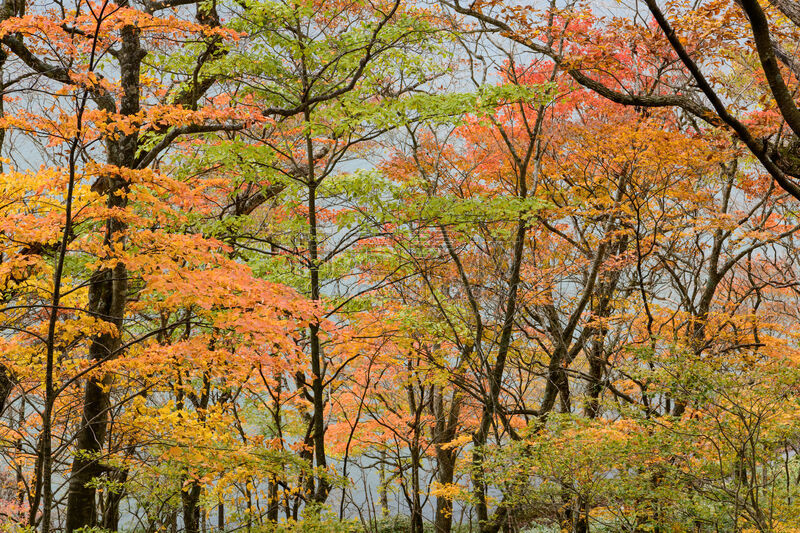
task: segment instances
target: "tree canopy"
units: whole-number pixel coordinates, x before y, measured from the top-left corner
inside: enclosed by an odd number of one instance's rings
[[[386,0],[0,0],[0,533],[312,532],[385,533],[800,532],[800,109],[800,5],[795,0],[670,2]]]

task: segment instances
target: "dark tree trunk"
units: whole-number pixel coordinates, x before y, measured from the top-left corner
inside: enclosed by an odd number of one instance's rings
[[[316,479],[316,489],[314,495],[314,500],[321,503],[326,500],[331,487],[324,472],[327,466],[325,443],[325,430],[324,411],[325,407],[323,379],[325,370],[320,339],[319,323],[313,322],[310,326],[310,348],[312,379],[313,405],[313,439],[314,461],[319,473]],[[314,159],[311,138],[307,136],[308,178],[308,213],[309,238],[308,242],[309,252],[311,301],[320,302],[320,289],[318,250],[316,191],[317,186],[314,170]],[[306,110],[306,121],[310,121],[310,115]]]
[[[277,479],[272,479],[269,481],[268,492],[268,499],[267,520],[277,524],[280,507],[279,486]]]
[[[457,450],[453,448],[442,448],[441,445],[452,441],[455,437],[457,431],[461,404],[461,396],[454,392],[448,413],[445,413],[444,391],[440,390],[434,396],[433,407],[435,420],[433,441],[436,445],[436,452],[439,483],[443,485],[452,484],[454,480],[455,466],[458,455]],[[453,505],[451,499],[439,496],[436,501],[436,512],[434,522],[434,533],[450,533],[452,526],[452,519]]]
[[[451,499],[444,497],[437,497],[434,527],[435,533],[450,533],[452,526],[452,522],[453,504]],[[454,450],[437,450],[437,458],[439,471],[438,476],[440,484],[451,484],[454,480],[455,464],[457,455]]]
[[[510,276],[508,282],[508,293],[505,299],[505,308],[503,318],[503,325],[497,351],[497,356],[489,376],[489,393],[482,408],[481,421],[478,430],[473,433],[473,448],[472,461],[473,491],[477,502],[475,506],[481,533],[493,533],[498,530],[506,515],[507,509],[501,505],[490,521],[487,499],[487,488],[483,479],[484,457],[483,447],[486,446],[490,428],[497,409],[506,360],[511,344],[513,321],[517,308],[517,297],[527,226],[526,220],[520,220],[517,224]],[[528,196],[524,178],[519,181],[522,188],[521,198]]]
[[[183,515],[185,533],[200,533],[200,528],[201,517],[199,501],[201,490],[199,484],[195,482],[191,482],[188,486],[181,491],[181,496]]]
[[[82,415],[76,441],[76,451],[69,483],[66,516],[66,532],[70,533],[82,527],[98,525],[95,502],[96,492],[90,481],[101,473],[99,454],[105,440],[108,418],[110,375],[91,376],[85,385]],[[119,263],[112,269],[104,268],[94,273],[90,281],[88,308],[94,317],[112,324],[119,334],[99,334],[93,339],[89,349],[89,357],[92,363],[98,365],[118,355],[127,295],[127,269],[123,263]],[[144,54],[140,46],[138,28],[127,26],[120,31],[122,40],[118,56],[123,91],[119,112],[126,117],[138,113],[140,108],[140,67]],[[120,131],[119,139],[107,140],[108,160],[111,165],[126,168],[134,168],[138,142],[138,134],[123,135]],[[123,209],[127,206],[127,181],[117,176],[105,178],[107,207]],[[105,230],[105,245],[111,248],[126,228],[126,223],[119,219],[108,218]]]
[[[10,371],[3,365],[0,365],[0,415],[2,415],[6,405],[6,403],[14,387],[14,381]]]
[[[113,490],[109,491],[106,498],[102,520],[102,527],[110,531],[117,531],[119,527],[120,511],[120,504],[125,495],[124,485],[127,480],[129,472],[127,468],[123,469],[118,469],[114,471],[113,480],[115,482]]]

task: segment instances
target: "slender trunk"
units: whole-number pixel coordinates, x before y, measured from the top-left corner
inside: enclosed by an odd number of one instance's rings
[[[299,510],[302,503],[310,497],[313,498],[315,491],[315,479],[314,470],[307,472],[301,472],[300,476],[298,480],[303,489],[303,493],[294,493],[294,499],[292,515],[293,519],[297,519],[299,515]],[[306,412],[302,415],[308,425],[304,439],[304,445],[297,457],[302,461],[313,466],[315,441],[314,440],[314,429],[315,419],[312,414]]]
[[[45,392],[40,451],[42,464],[41,469],[41,487],[43,496],[41,522],[41,533],[50,533],[53,498],[52,491],[52,416],[55,399],[54,376],[54,365],[56,338],[56,328],[60,306],[62,282],[67,249],[72,231],[72,208],[76,174],[76,169],[79,145],[82,141],[83,116],[89,94],[84,90],[79,102],[76,117],[76,133],[70,145],[68,168],[68,182],[65,201],[65,224],[53,276],[53,290],[47,336],[45,377]]]
[[[25,484],[25,480],[23,472],[23,467],[20,461],[16,461],[15,469],[16,473],[17,491],[17,502],[21,505],[23,505],[28,494]],[[22,428],[25,422],[25,403],[24,398],[20,398],[20,403],[17,420],[18,427]],[[23,438],[20,436],[15,443],[15,448],[17,457],[21,457],[23,448]]]
[[[411,459],[411,527],[411,533],[423,533],[423,519],[421,502],[420,497],[421,489],[420,482],[421,456],[419,444],[416,442],[412,446],[410,451]],[[415,441],[419,441],[416,436]]]
[[[411,490],[410,497],[408,502],[410,507],[411,515],[411,533],[423,533],[423,520],[421,503],[420,498],[421,488],[420,481],[421,459],[420,438],[421,427],[420,420],[425,401],[423,389],[420,393],[419,399],[417,399],[413,385],[408,385],[407,390],[410,410],[414,418],[411,425],[412,437],[409,449],[411,464]],[[413,361],[409,359],[407,367],[410,372],[413,368]]]
[[[327,499],[330,488],[325,472],[327,466],[325,444],[324,403],[324,365],[322,359],[322,352],[320,344],[319,323],[315,320],[309,326],[313,401],[313,442],[315,464],[317,471],[317,479],[314,500],[321,503]],[[310,278],[310,295],[312,302],[320,303],[319,259],[318,254],[318,228],[316,199],[317,185],[314,167],[313,142],[310,132],[306,136],[306,144],[308,172],[308,226],[309,232],[308,243]],[[310,125],[310,111],[306,110],[304,115],[305,123]]]
[[[492,421],[496,412],[501,388],[501,383],[505,368],[505,364],[511,342],[511,337],[513,326],[513,319],[516,312],[517,295],[527,226],[525,220],[520,220],[517,224],[511,272],[508,283],[508,295],[506,299],[502,333],[498,346],[498,353],[493,367],[489,376],[489,394],[483,409],[479,428],[473,435],[472,477],[473,483],[473,490],[476,501],[475,507],[481,533],[491,533],[499,529],[500,517],[505,514],[502,510],[495,520],[489,520],[488,506],[486,494],[486,485],[483,480],[484,446],[486,445]],[[525,190],[521,197],[526,197]]]
[[[381,448],[380,452],[379,475],[379,485],[378,489],[379,495],[379,499],[381,510],[381,518],[388,517],[389,513],[388,500],[388,485],[386,473],[386,452],[385,448]]]
[[[508,516],[509,509],[501,502],[491,520],[489,519],[486,486],[483,478],[484,448],[487,442],[490,427],[497,412],[502,380],[504,375],[506,360],[510,349],[515,316],[517,312],[517,302],[528,222],[526,217],[521,216],[516,225],[511,265],[507,282],[508,292],[505,298],[501,333],[494,363],[490,369],[488,363],[489,392],[483,405],[479,429],[473,433],[472,478],[480,533],[492,533],[497,532]],[[520,157],[503,129],[499,127],[499,132],[503,138],[515,163],[517,178],[516,188],[518,198],[525,200],[528,196],[528,174],[529,166],[534,160],[536,174],[541,155],[541,146],[538,142],[538,136],[544,121],[544,108],[540,107],[537,113],[537,119],[524,156]]]
[[[280,507],[280,499],[278,475],[269,479],[268,494],[268,505],[267,518],[270,522],[277,523]],[[281,406],[280,402],[283,380],[279,374],[277,377],[277,383],[274,396],[275,408],[271,412],[276,430],[277,435],[281,443],[282,448],[283,444]],[[288,519],[289,512],[287,507],[286,514]]]
[[[105,503],[102,524],[103,528],[110,531],[117,531],[119,527],[120,511],[120,504],[125,495],[124,485],[127,480],[129,473],[128,468],[115,470],[115,483],[113,488],[108,492]]]

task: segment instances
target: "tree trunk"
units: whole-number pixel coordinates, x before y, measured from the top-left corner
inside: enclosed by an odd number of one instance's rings
[[[325,372],[319,332],[319,322],[312,322],[309,327],[313,401],[313,439],[314,459],[317,471],[315,492],[313,497],[316,502],[324,503],[331,488],[324,471],[327,467],[325,444],[325,431],[324,410],[325,406],[323,381]],[[319,273],[317,205],[316,207],[317,182],[314,169],[315,162],[312,136],[306,135],[308,203],[308,244],[310,279],[310,299],[317,304],[321,298]],[[310,111],[306,110],[304,116],[306,123],[310,123]]]
[[[105,504],[102,522],[102,527],[110,531],[117,531],[119,527],[120,512],[120,504],[125,495],[124,485],[128,477],[129,471],[126,467],[125,469],[115,469],[113,478],[115,485],[108,493]]]
[[[201,489],[198,483],[194,482],[190,482],[181,492],[181,496],[183,515],[185,533],[200,533],[200,510],[199,501]]]
[[[435,533],[450,533],[452,526],[452,522],[453,504],[451,499],[439,496],[436,502],[436,511],[434,525],[434,529]],[[437,458],[439,471],[438,476],[440,484],[451,484],[454,480],[455,464],[457,456],[451,448],[450,450],[437,450]]]
[[[433,440],[436,445],[436,452],[438,472],[438,480],[440,484],[445,485],[452,484],[454,480],[455,466],[458,454],[456,449],[452,448],[443,449],[440,445],[452,441],[455,437],[457,431],[461,404],[461,396],[454,392],[448,413],[445,412],[444,392],[440,389],[434,396],[433,407],[435,420]],[[436,502],[436,512],[434,522],[434,533],[450,533],[452,526],[452,519],[453,505],[451,499],[439,496]]]
[[[76,440],[76,451],[69,482],[66,516],[66,532],[70,533],[83,527],[96,525],[95,489],[89,482],[101,473],[99,454],[105,440],[108,420],[109,390],[112,380],[111,375],[104,374],[88,378],[84,391],[83,411]],[[116,334],[105,333],[94,337],[89,349],[89,360],[98,365],[118,355],[128,287],[126,266],[120,262],[111,269],[105,268],[96,271],[90,279],[88,308],[93,317],[111,323],[116,330]],[[121,31],[121,44],[118,56],[123,91],[119,112],[125,116],[137,114],[140,109],[140,67],[144,54],[140,47],[139,30],[133,26],[124,26]],[[134,168],[139,136],[135,133],[127,135],[117,132],[120,138],[107,140],[108,162],[112,165],[124,168]],[[115,209],[124,209],[127,205],[128,182],[118,176],[106,176],[107,207]],[[119,242],[120,236],[127,226],[124,220],[109,218],[106,222],[104,244],[110,250]],[[119,4],[125,6],[127,1]]]

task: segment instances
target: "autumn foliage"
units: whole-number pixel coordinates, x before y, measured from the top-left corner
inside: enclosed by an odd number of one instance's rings
[[[4,0],[0,10],[0,532],[482,532],[792,532],[800,522],[800,314],[799,285],[800,113],[796,106],[800,9],[789,0],[616,5],[595,2],[227,0]]]

